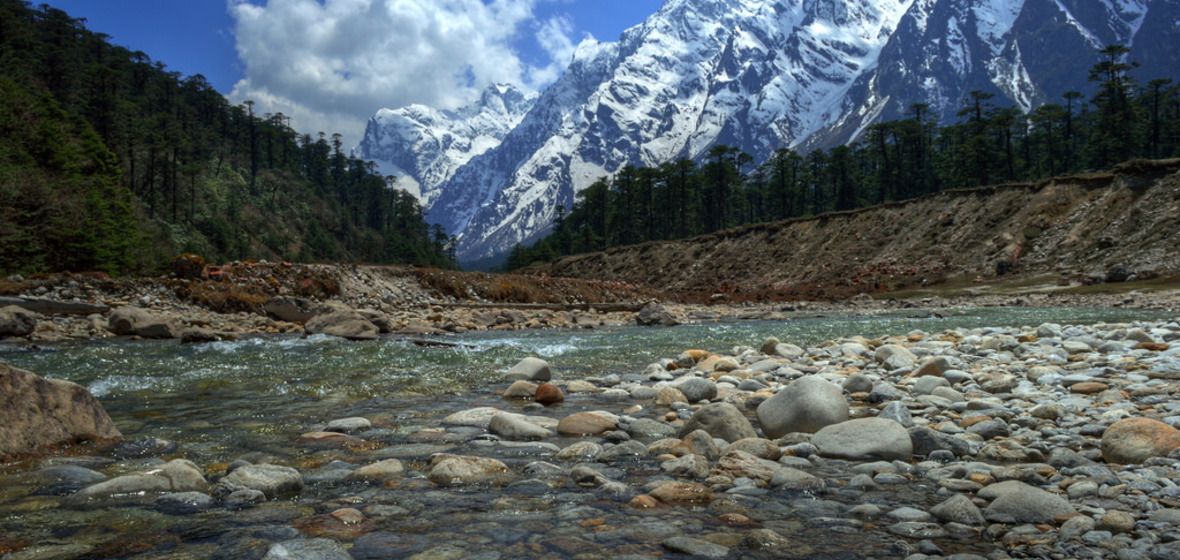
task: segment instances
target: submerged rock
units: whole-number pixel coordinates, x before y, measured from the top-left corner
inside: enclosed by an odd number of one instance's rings
[[[42,378],[34,374],[0,363],[0,460],[20,455],[32,454],[45,447],[92,439],[114,439],[122,436],[97,399],[83,387],[68,381]]]

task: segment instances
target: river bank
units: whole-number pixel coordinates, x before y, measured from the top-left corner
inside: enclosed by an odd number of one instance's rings
[[[647,303],[658,302],[671,317],[665,324],[739,320],[781,320],[791,312],[876,311],[915,308],[997,307],[1010,306],[1120,308],[1156,310],[1180,310],[1180,289],[1166,285],[1106,284],[1103,291],[1073,292],[1028,285],[1024,288],[998,283],[895,293],[884,292],[816,301],[756,302],[729,303],[730,294],[718,294],[711,304],[680,303],[676,296],[617,282],[600,282],[517,275],[495,275],[394,267],[313,265],[262,262],[223,267],[226,276],[219,281],[175,277],[112,279],[91,275],[58,274],[34,278],[11,277],[0,283],[0,308],[15,305],[36,314],[22,317],[0,316],[0,338],[13,342],[41,343],[145,335],[112,325],[112,311],[126,307],[141,308],[161,326],[145,330],[149,337],[184,338],[199,342],[262,334],[311,334],[305,324],[313,314],[342,309],[362,311],[375,328],[369,334],[440,335],[475,331],[550,328],[589,328],[636,323],[638,310]],[[304,309],[290,312],[290,306],[267,306],[274,299],[296,300]]]
[[[285,356],[273,375],[303,379],[293,395],[262,378],[264,394],[212,379],[182,386],[161,378],[160,393],[132,380],[113,387],[100,364],[93,382],[128,438],[119,448],[86,447],[5,471],[0,484],[4,550],[13,558],[519,558],[780,557],[877,558],[1173,558],[1180,549],[1180,464],[1172,455],[1180,416],[1173,397],[1180,389],[1180,326],[1173,320],[1112,322],[1081,326],[1050,322],[1026,327],[937,327],[955,318],[882,324],[888,334],[854,335],[873,325],[853,317],[829,328],[850,334],[824,339],[785,334],[792,322],[764,324],[782,340],[727,327],[710,330],[708,349],[680,347],[642,367],[575,369],[567,358],[509,367],[530,352],[556,352],[554,340],[585,346],[592,342],[579,337],[543,338],[539,346],[505,345],[502,366],[482,367],[459,389],[416,397],[353,376],[373,366],[343,367],[339,355],[388,349],[373,362],[391,364],[408,349],[388,341],[336,343],[322,337],[257,344],[219,343],[208,348],[218,356],[184,366],[206,350],[184,350],[185,362],[167,357],[184,346],[144,342],[145,361],[182,379],[251,350],[262,362],[244,361],[251,378],[267,374],[263,363]],[[91,351],[132,368],[136,344]],[[134,485],[151,483],[163,471],[179,486],[140,493]],[[563,400],[546,406],[535,402],[544,382],[560,390]],[[329,375],[314,355],[337,356]],[[704,342],[702,327],[679,327],[693,338]],[[25,360],[69,359],[63,356],[26,353]],[[631,329],[625,333],[677,333],[677,329]],[[422,351],[465,356],[458,347]],[[309,384],[310,371],[320,371],[325,385]],[[346,385],[361,397],[341,398]],[[423,378],[418,388],[446,382]]]

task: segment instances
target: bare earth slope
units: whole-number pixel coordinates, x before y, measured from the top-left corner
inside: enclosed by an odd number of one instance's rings
[[[742,299],[781,298],[818,298],[901,289],[958,278],[996,275],[999,271],[1058,284],[1122,280],[1125,274],[1141,279],[1180,274],[1180,159],[1128,162],[1111,171],[974,189],[947,191],[903,202],[804,219],[749,226],[681,241],[655,242],[564,258],[539,270],[546,275],[590,279],[624,281],[676,293],[689,300],[713,294],[744,294]]]

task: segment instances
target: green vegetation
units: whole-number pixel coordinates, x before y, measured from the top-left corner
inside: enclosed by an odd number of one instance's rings
[[[506,266],[510,270],[564,256],[650,241],[689,237],[740,225],[816,215],[912,198],[940,190],[1030,180],[1095,169],[1105,169],[1131,158],[1166,158],[1180,156],[1180,86],[1167,79],[1155,79],[1140,87],[1130,74],[1134,67],[1123,62],[1128,49],[1117,45],[1102,50],[1103,60],[1092,69],[1090,79],[1098,87],[1088,103],[1078,91],[1063,94],[1064,105],[1046,104],[1025,115],[1015,108],[994,106],[991,93],[972,91],[953,125],[938,127],[925,104],[912,105],[910,118],[871,125],[855,144],[803,154],[784,148],[756,167],[749,156],[729,146],[715,146],[699,164],[685,158],[653,168],[624,167],[611,178],[602,178],[580,193],[572,209],[559,208],[551,234],[530,247],[515,246]]]
[[[255,115],[252,101],[233,106],[199,75],[185,77],[137,52],[109,44],[105,35],[87,30],[81,21],[46,5],[36,9],[23,0],[0,0],[0,169],[0,274],[90,270],[116,274],[159,271],[178,253],[199,253],[212,262],[253,259],[329,262],[393,263],[450,266],[449,238],[440,228],[427,226],[415,197],[395,188],[393,178],[378,175],[374,165],[345,155],[340,134],[297,134],[284,114]]]

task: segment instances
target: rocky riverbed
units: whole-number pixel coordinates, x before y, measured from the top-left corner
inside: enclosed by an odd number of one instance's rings
[[[720,354],[690,349],[630,373],[569,379],[540,359],[526,359],[482,392],[405,403],[392,415],[385,411],[307,423],[303,435],[225,463],[198,463],[173,443],[150,438],[9,467],[0,484],[4,558],[550,558],[689,557],[710,558],[1180,558],[1180,403],[1180,322],[917,331],[870,339],[853,336],[811,346],[773,339],[752,341]]]

